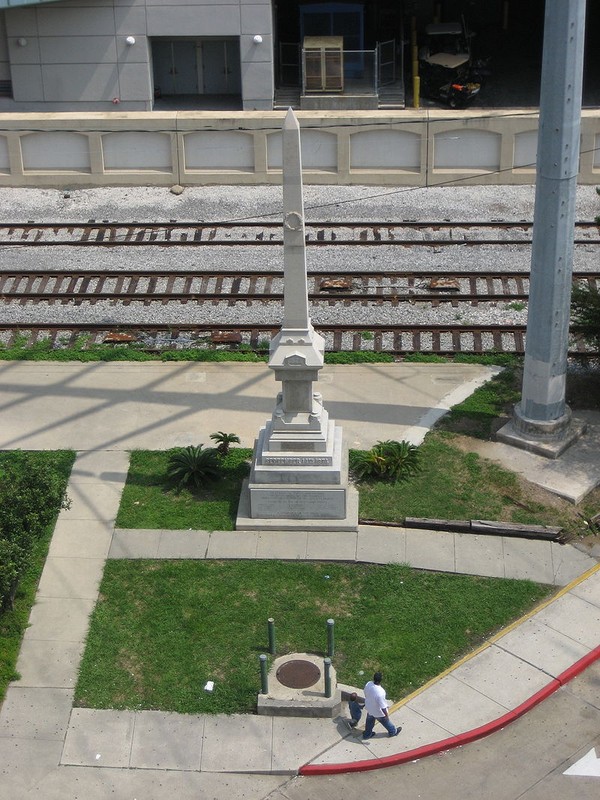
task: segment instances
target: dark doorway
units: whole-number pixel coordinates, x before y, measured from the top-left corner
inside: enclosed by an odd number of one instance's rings
[[[210,108],[214,102],[219,109],[229,104],[232,108],[239,107],[241,100],[241,72],[239,38],[225,38],[207,37],[203,38],[153,39],[152,44],[152,55],[155,107]]]

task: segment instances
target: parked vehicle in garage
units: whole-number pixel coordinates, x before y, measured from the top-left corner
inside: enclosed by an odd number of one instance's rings
[[[463,22],[429,24],[425,30],[425,42],[419,52],[419,72],[421,80],[421,91],[424,96],[443,102],[452,108],[464,108],[477,96],[481,88],[481,76],[477,71],[482,69],[482,64],[475,65],[472,60],[470,42],[472,34],[467,33]]]

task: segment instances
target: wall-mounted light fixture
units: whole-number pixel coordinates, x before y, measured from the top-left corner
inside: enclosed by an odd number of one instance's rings
[[[136,40],[134,36],[127,36],[125,41],[128,46],[133,46],[136,42]]]
[[[23,47],[27,46],[28,42],[29,41],[25,38],[21,37],[17,39],[17,44],[19,47]]]
[[[260,34],[256,34],[253,38],[254,43],[257,44],[261,44],[263,41],[263,39],[261,35]]]

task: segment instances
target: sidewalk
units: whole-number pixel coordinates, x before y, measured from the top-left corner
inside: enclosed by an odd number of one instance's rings
[[[0,396],[4,409],[15,409],[11,423],[3,427],[3,447],[47,447],[50,439],[79,448],[68,490],[73,506],[59,517],[17,666],[22,678],[11,685],[0,713],[0,755],[3,791],[12,798],[118,797],[187,798],[209,793],[222,797],[265,796],[292,774],[370,768],[403,758],[418,758],[440,747],[464,742],[473,730],[487,732],[500,720],[505,724],[513,712],[559,687],[577,661],[582,666],[600,655],[600,570],[595,560],[572,547],[546,542],[363,526],[353,534],[132,531],[114,530],[114,522],[127,470],[127,452],[139,435],[161,437],[155,448],[178,437],[168,426],[175,400],[193,417],[204,403],[202,436],[222,426],[232,430],[227,414],[202,393],[188,397],[179,385],[164,386],[175,377],[168,369],[143,373],[111,369],[101,378],[98,365],[3,365],[4,383]],[[341,721],[247,716],[192,716],[142,711],[121,712],[72,709],[73,691],[79,663],[106,558],[252,558],[365,560],[367,552],[376,563],[407,562],[418,568],[503,577],[525,577],[566,587],[555,600],[490,641],[485,647],[395,707],[391,718],[404,729],[399,737],[389,740],[382,734],[364,744]],[[391,390],[406,377],[401,371],[381,372],[381,381],[390,381],[387,394],[379,396],[379,422],[370,426],[361,421],[360,398],[344,409],[364,438],[380,438],[381,420],[386,417],[399,439],[405,430],[426,428],[423,422],[471,384],[472,373],[430,370],[422,375],[423,406],[397,409],[398,394]],[[208,372],[203,369],[166,365],[186,376]],[[247,386],[241,372],[225,371],[236,386]],[[135,380],[145,387],[145,401],[139,401]],[[403,415],[404,428],[392,415]]]
[[[353,763],[359,767],[444,741],[500,718],[550,684],[576,661],[592,653],[600,640],[600,572],[593,559],[571,547],[548,542],[393,529],[374,529],[364,525],[357,534],[197,532],[112,530],[126,471],[127,454],[113,451],[95,451],[78,455],[68,490],[74,504],[60,515],[18,663],[22,678],[11,685],[0,715],[0,751],[5,757],[5,778],[16,791],[53,782],[62,788],[75,778],[74,768],[88,767],[100,781],[114,769],[140,771],[170,770],[179,773],[248,773],[254,775],[291,775],[309,763],[313,769],[336,771]],[[376,562],[407,562],[419,568],[534,579],[563,585],[593,565],[593,572],[534,615],[398,706],[391,717],[404,728],[400,737],[391,741],[380,735],[365,744],[346,728],[344,721],[250,716],[190,716],[148,711],[127,712],[72,709],[73,688],[90,615],[96,599],[105,558],[264,558],[364,560],[377,536]]]

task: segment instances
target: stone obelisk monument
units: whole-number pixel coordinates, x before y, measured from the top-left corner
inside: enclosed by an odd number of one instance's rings
[[[286,116],[283,129],[284,284],[284,316],[281,330],[271,343],[269,365],[282,385],[271,420],[261,429],[255,446],[250,479],[244,484],[236,525],[236,529],[315,530],[357,530],[358,502],[356,488],[349,486],[347,454],[342,447],[342,430],[328,416],[319,393],[312,390],[323,364],[324,341],[315,331],[309,318],[299,122],[290,108]]]

